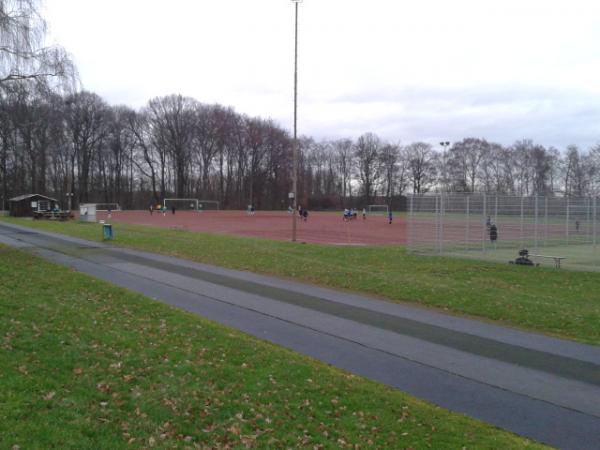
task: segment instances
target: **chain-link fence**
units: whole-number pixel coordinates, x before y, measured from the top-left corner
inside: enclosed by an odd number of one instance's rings
[[[571,269],[596,271],[600,269],[599,235],[600,231],[600,200],[596,198],[548,197],[538,196],[528,197],[484,194],[467,194],[445,193],[432,195],[413,196],[409,198],[409,214],[407,236],[409,252],[418,254],[456,256],[505,262],[515,261],[521,249],[527,249],[532,262],[543,266],[560,267]]]

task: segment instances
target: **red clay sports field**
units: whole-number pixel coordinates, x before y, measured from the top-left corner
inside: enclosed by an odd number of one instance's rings
[[[292,220],[291,215],[285,211],[258,211],[253,216],[243,211],[205,211],[201,213],[192,211],[177,211],[174,215],[169,210],[165,216],[155,211],[151,216],[150,211],[113,211],[110,223],[127,223],[200,232],[204,232],[273,239],[278,240],[291,240]],[[297,241],[304,242],[334,245],[394,245],[406,243],[406,224],[403,216],[395,215],[391,226],[384,215],[370,215],[364,221],[359,213],[359,218],[347,222],[342,219],[342,211],[338,213],[326,212],[310,212],[307,221],[297,220]],[[97,212],[97,220],[107,220],[107,212]]]

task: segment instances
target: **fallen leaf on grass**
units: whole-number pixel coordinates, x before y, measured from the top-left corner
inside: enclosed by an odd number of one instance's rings
[[[214,424],[210,424],[202,430],[203,432],[208,433],[209,433],[215,430],[218,427]]]
[[[104,393],[110,393],[111,391],[111,386],[105,383],[98,383],[96,387],[97,387],[98,390]]]
[[[241,431],[240,427],[236,426],[237,425],[232,425],[231,427],[226,430],[231,433],[236,435],[240,435]]]
[[[48,401],[52,400],[56,393],[55,391],[52,391],[43,396],[44,400]]]
[[[240,439],[245,447],[248,448],[252,448],[255,444],[257,437],[257,435],[242,435],[241,434]]]

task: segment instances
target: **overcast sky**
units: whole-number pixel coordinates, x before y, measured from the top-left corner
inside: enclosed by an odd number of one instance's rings
[[[356,137],[369,131],[394,142],[426,141],[437,146],[440,140],[456,141],[466,137],[481,137],[507,145],[524,138],[562,149],[571,142],[585,149],[600,142],[600,2],[593,0],[504,0],[500,3],[477,0],[429,0],[409,1],[387,0],[305,0],[299,7],[299,133],[319,138]],[[239,112],[273,119],[289,130],[292,126],[293,104],[293,46],[294,6],[290,0],[55,0],[45,0],[45,15],[49,22],[52,41],[66,47],[76,61],[84,87],[101,95],[112,104],[125,104],[138,108],[154,97],[177,93],[205,102],[232,106]]]

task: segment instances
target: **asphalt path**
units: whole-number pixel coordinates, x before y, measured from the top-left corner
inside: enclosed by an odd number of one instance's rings
[[[0,224],[0,243],[19,247],[50,260],[191,312],[318,359],[351,372],[394,387],[436,404],[553,446],[568,449],[600,449],[600,347],[585,345],[422,309],[280,279],[206,265],[169,257],[131,250],[6,224]]]

